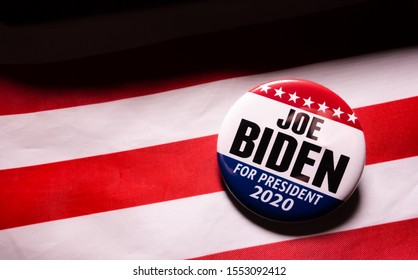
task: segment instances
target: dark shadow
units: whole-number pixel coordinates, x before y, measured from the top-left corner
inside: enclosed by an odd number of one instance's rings
[[[230,200],[240,213],[255,224],[268,230],[279,234],[295,236],[302,236],[316,234],[329,231],[343,224],[349,220],[358,209],[361,197],[360,193],[362,188],[361,183],[347,201],[334,211],[320,218],[303,222],[296,222],[292,223],[271,221],[256,214],[245,207],[231,194],[223,182],[225,191],[226,191]]]
[[[112,0],[64,0],[60,1],[50,0],[39,0],[35,1],[29,0],[15,0],[13,1],[5,1],[1,7],[0,12],[0,21],[8,25],[21,25],[47,22],[61,20],[79,18],[97,15],[114,13],[138,9],[154,8],[160,6],[178,4],[193,1],[193,0]]]
[[[418,44],[418,6],[412,1],[400,1],[390,5],[383,1],[367,1],[361,4],[277,21],[269,23],[243,27],[210,34],[199,35],[167,41],[126,51],[67,61],[43,64],[0,65],[0,75],[31,86],[56,89],[88,88],[92,87],[99,90],[134,82],[142,85],[171,83],[171,85],[181,82],[182,86],[187,86],[187,81],[193,79],[202,82],[241,75],[259,73],[299,66],[318,62]],[[61,94],[56,91],[48,91],[44,94]],[[139,93],[130,93],[135,96]]]

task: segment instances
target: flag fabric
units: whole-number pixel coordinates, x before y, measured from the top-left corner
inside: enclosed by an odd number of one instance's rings
[[[0,74],[0,259],[418,259],[418,48],[413,46],[318,62],[313,61],[296,67],[277,67],[264,60],[262,68],[224,68],[221,61],[209,61],[202,52],[203,66],[192,58],[184,63],[162,52],[158,45],[148,54],[137,56],[136,50],[47,64],[21,65],[1,65]],[[364,130],[366,142],[366,165],[357,190],[343,206],[321,219],[300,223],[275,223],[256,216],[237,203],[224,187],[217,163],[217,134],[224,116],[238,98],[257,85],[282,78],[301,78],[319,83],[338,93],[353,109]],[[275,53],[272,47],[261,59]],[[157,53],[158,65],[151,63]],[[240,62],[231,59],[229,65]]]

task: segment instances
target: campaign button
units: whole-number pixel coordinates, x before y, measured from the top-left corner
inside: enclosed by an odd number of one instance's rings
[[[304,221],[320,217],[333,211],[344,203],[356,189],[364,167],[365,159],[365,143],[364,136],[359,120],[348,104],[330,89],[316,83],[304,80],[288,79],[265,83],[250,90],[237,101],[226,115],[219,132],[217,147],[218,162],[225,184],[234,197],[247,208],[257,214],[268,219],[285,222]]]

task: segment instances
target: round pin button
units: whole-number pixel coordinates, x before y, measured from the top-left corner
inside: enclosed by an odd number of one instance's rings
[[[346,201],[357,187],[365,162],[365,144],[363,131],[355,113],[339,96],[329,89],[316,83],[304,80],[289,79],[265,83],[250,90],[237,101],[226,115],[218,136],[217,150],[219,166],[226,186],[236,199],[248,209],[267,219],[286,222],[311,220],[322,216],[336,209]]]

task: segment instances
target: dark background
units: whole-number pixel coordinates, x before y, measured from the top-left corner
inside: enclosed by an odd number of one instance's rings
[[[67,87],[88,86],[101,86],[106,87],[132,81],[175,80],[184,77],[209,76],[219,78],[278,70],[317,62],[398,48],[415,46],[418,42],[418,1],[405,0],[393,1],[306,1],[296,0],[287,2],[263,0],[255,1],[200,1],[194,0],[172,1],[142,1],[124,0],[120,1],[100,0],[52,1],[48,0],[32,1],[19,0],[2,7],[0,14],[0,75],[34,85]]]

